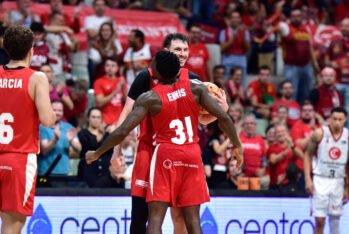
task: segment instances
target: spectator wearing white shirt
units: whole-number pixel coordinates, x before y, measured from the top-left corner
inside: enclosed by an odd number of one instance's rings
[[[86,17],[84,23],[84,28],[87,34],[88,38],[89,41],[97,39],[100,26],[104,23],[108,21],[112,22],[111,18],[107,16],[105,16],[105,12],[107,7],[106,2],[105,0],[94,0],[93,4],[93,8],[95,12],[95,15],[91,15]]]

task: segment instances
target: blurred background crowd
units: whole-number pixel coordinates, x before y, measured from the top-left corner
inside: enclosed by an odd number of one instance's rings
[[[38,171],[42,179],[39,184],[45,186],[45,176],[61,176],[67,181],[74,177],[81,187],[111,187],[128,188],[137,144],[137,131],[132,132],[121,145],[118,157],[113,157],[112,150],[88,167],[83,159],[86,151],[97,149],[114,128],[122,109],[130,86],[139,72],[148,67],[155,52],[162,48],[162,41],[155,40],[160,32],[132,24],[132,17],[143,17],[145,24],[150,20],[164,34],[171,32],[187,33],[189,40],[189,56],[185,67],[199,75],[202,81],[212,81],[224,90],[230,107],[228,111],[238,130],[244,150],[245,167],[241,170],[235,169],[236,162],[230,158],[231,143],[214,122],[208,126],[200,125],[200,143],[209,188],[262,190],[273,189],[289,192],[304,191],[303,160],[304,152],[314,129],[326,123],[332,108],[339,106],[349,107],[349,0],[141,0],[39,0],[35,2],[28,0],[0,2],[0,64],[4,65],[9,61],[2,47],[2,36],[7,26],[15,24],[23,24],[31,28],[35,35],[34,54],[31,67],[45,73],[49,81],[52,105],[57,117],[57,123],[50,128],[40,127],[40,140],[41,152],[38,158]],[[160,16],[170,20],[166,28],[162,28]]]

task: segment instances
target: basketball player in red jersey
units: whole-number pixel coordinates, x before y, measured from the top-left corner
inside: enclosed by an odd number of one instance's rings
[[[99,158],[102,153],[118,144],[150,113],[152,126],[156,135],[155,142],[157,143],[151,163],[151,174],[148,182],[147,201],[149,205],[149,216],[147,232],[153,234],[161,233],[161,228],[168,206],[174,206],[183,208],[186,227],[189,233],[202,233],[199,214],[200,204],[209,201],[209,196],[202,165],[200,148],[198,144],[198,132],[199,104],[203,106],[207,111],[218,118],[219,124],[232,141],[233,145],[239,149],[238,159],[242,159],[242,149],[235,128],[230,118],[210,95],[205,85],[198,81],[190,81],[187,77],[188,70],[182,68],[181,75],[177,77],[180,66],[178,57],[169,51],[159,51],[153,61],[152,68],[154,76],[158,78],[160,83],[151,90],[141,95],[135,102],[133,111],[129,114],[124,122],[117,128],[97,151],[90,151],[86,153],[87,164]]]
[[[7,65],[0,67],[0,185],[0,195],[1,217],[2,224],[1,231],[2,234],[19,234],[25,222],[27,216],[32,215],[33,211],[37,165],[36,155],[39,151],[39,120],[44,126],[49,127],[55,123],[55,115],[51,107],[49,95],[49,86],[47,78],[43,73],[32,70],[29,67],[33,53],[33,43],[34,37],[32,32],[24,26],[12,26],[5,31],[3,44],[5,50],[9,56],[10,61]]]
[[[139,140],[133,171],[131,184],[132,206],[130,234],[144,234],[146,230],[146,225],[148,218],[148,207],[145,200],[147,191],[151,156],[153,152],[154,147],[152,144],[152,125],[149,118],[145,118],[140,125],[138,140]],[[132,111],[135,101],[140,95],[148,91],[156,85],[157,81],[151,73],[151,69],[148,69],[141,72],[132,84],[122,112],[116,124],[117,127],[125,120],[127,115]],[[180,61],[180,66],[183,67],[187,60],[189,55],[188,40],[186,36],[182,34],[174,33],[176,34],[170,34],[165,38],[163,46],[165,51],[167,50],[176,54]],[[186,234],[184,218],[179,209],[173,208],[171,211],[172,218],[174,225],[174,234]],[[200,123],[207,124],[215,120],[215,118],[209,115],[204,116],[200,116]],[[228,107],[224,93],[218,100],[224,110],[227,111]],[[201,79],[195,74],[189,71],[188,75],[189,79]]]

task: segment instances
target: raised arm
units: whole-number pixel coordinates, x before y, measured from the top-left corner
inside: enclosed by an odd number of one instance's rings
[[[112,132],[102,145],[95,151],[88,151],[86,154],[86,160],[88,164],[89,164],[96,160],[104,153],[113,147],[121,143],[134,128],[143,120],[150,109],[159,102],[158,96],[154,92],[150,91],[141,95],[136,101],[134,105],[134,108],[130,114],[126,118],[120,126]]]

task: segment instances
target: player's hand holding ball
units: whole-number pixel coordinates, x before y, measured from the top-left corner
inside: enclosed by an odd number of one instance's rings
[[[237,160],[237,168],[241,169],[243,164],[243,151],[241,147],[233,147],[232,152],[232,157]]]
[[[214,97],[217,101],[224,111],[227,111],[229,107],[227,103],[226,98],[225,92],[216,85],[214,83],[208,82],[203,82],[203,83],[208,89],[208,90],[212,97]],[[201,106],[200,109],[200,114],[203,115],[209,115],[209,112],[207,111]]]

